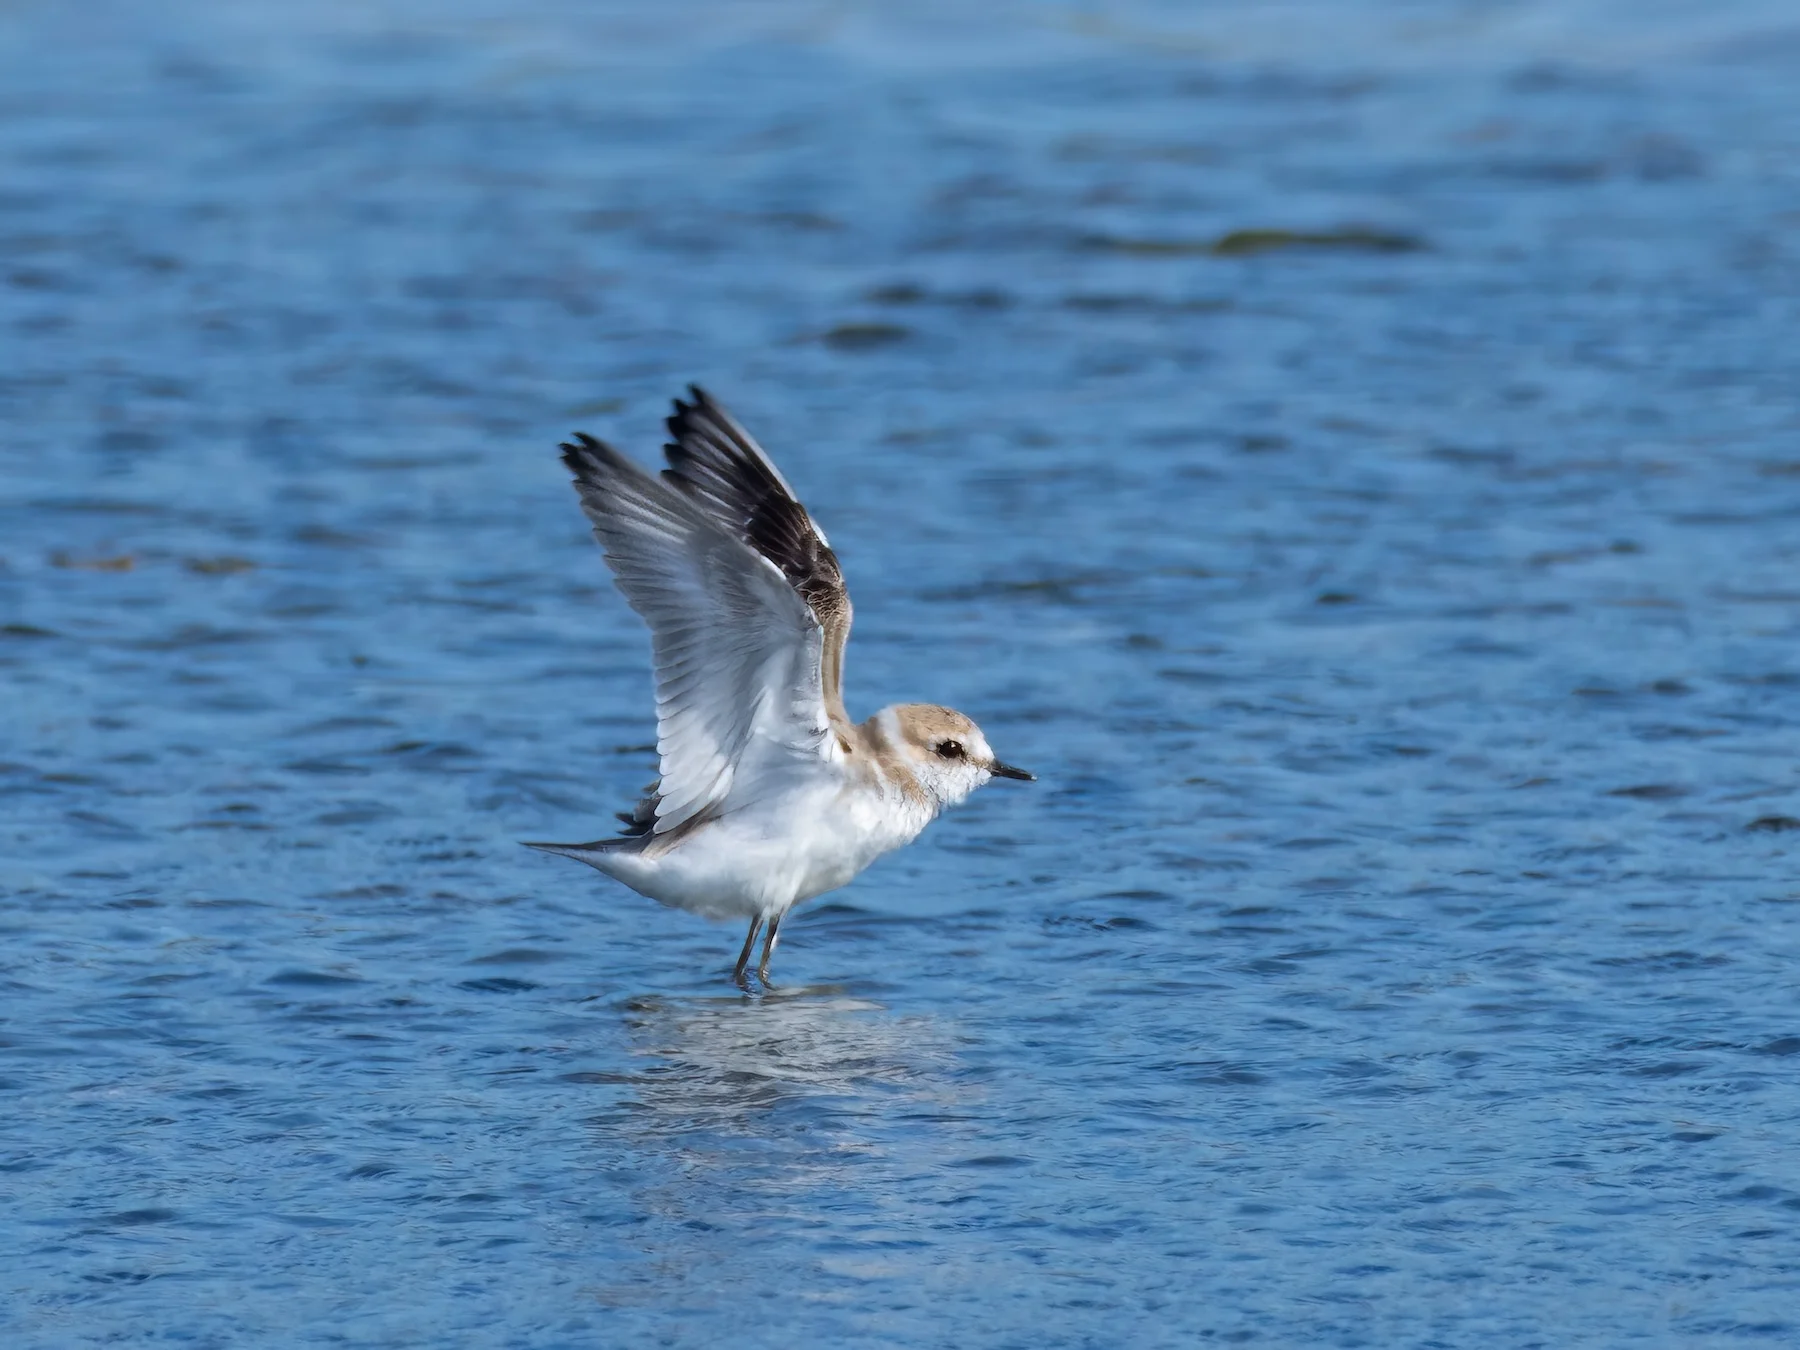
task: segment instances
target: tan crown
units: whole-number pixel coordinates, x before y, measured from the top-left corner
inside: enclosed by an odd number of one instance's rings
[[[970,718],[952,709],[930,704],[900,704],[892,708],[900,734],[913,749],[929,754],[934,746],[947,739],[982,745],[986,744],[978,727]]]

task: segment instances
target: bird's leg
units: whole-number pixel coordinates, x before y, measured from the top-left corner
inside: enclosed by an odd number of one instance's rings
[[[762,923],[761,914],[751,917],[749,929],[734,970],[734,982],[744,988],[748,988],[746,973],[751,953]]]
[[[758,977],[766,986],[769,982],[769,970],[770,960],[778,940],[778,932],[782,916],[778,913],[770,919],[760,962],[757,971]]]

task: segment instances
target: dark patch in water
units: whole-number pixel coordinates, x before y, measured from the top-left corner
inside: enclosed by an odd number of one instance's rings
[[[1324,231],[1306,231],[1268,228],[1235,230],[1212,238],[1196,239],[1094,235],[1083,240],[1083,246],[1091,250],[1145,258],[1176,258],[1194,256],[1233,258],[1287,250],[1326,250],[1383,253],[1406,253],[1424,250],[1427,244],[1416,236],[1386,231],[1358,228]]]

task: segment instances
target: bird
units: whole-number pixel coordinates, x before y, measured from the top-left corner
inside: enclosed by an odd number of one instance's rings
[[[701,388],[692,384],[667,419],[666,468],[657,476],[603,441],[579,432],[559,449],[619,591],[651,630],[660,775],[623,821],[620,835],[585,843],[526,842],[530,848],[578,860],[663,905],[722,921],[748,921],[732,980],[748,992],[747,970],[759,932],[767,928],[756,977],[766,986],[782,920],[795,905],[845,885],[880,856],[915,839],[937,816],[994,778],[1035,781],[1033,774],[998,760],[978,725],[963,713],[927,702],[889,705],[859,724],[847,714],[841,681],[853,610],[836,553],[772,460],[735,419]]]

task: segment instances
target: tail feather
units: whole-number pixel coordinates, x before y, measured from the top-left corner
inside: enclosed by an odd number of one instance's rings
[[[589,862],[594,855],[611,853],[642,841],[631,837],[592,841],[587,843],[563,843],[520,841],[522,845],[539,851]]]

